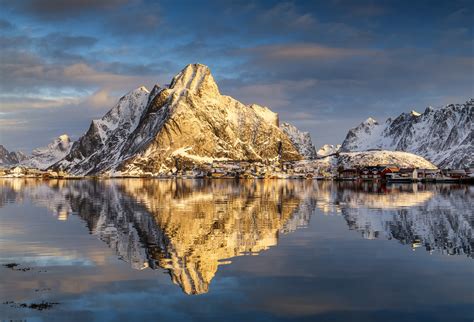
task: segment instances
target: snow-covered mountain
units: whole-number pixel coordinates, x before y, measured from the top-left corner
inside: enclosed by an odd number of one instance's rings
[[[22,161],[27,157],[24,153],[20,152],[13,151],[9,152],[3,145],[0,145],[0,166],[10,166],[15,165]]]
[[[422,113],[415,112],[403,113],[393,120],[389,118],[382,125],[371,117],[356,127],[350,130],[342,144],[341,151],[362,151],[370,149],[380,149],[405,151],[421,155],[440,167],[445,168],[459,168],[466,167],[474,162],[474,98],[463,104],[451,104],[438,109],[428,108]]]
[[[324,157],[335,153],[338,152],[341,146],[340,144],[336,145],[328,144],[326,144],[322,146],[321,147],[316,153],[318,157]]]
[[[310,134],[307,132],[303,132],[299,130],[294,126],[288,123],[282,123],[280,126],[281,130],[288,136],[293,144],[301,155],[306,159],[315,159],[316,155],[315,147],[313,146]]]
[[[139,87],[120,98],[117,104],[100,120],[93,120],[87,132],[78,140],[73,145],[70,151],[62,161],[59,162],[60,166],[79,174],[94,173],[112,164],[116,164],[120,162],[123,151],[128,139],[136,128],[147,105],[150,94],[148,90],[144,87]]]
[[[230,97],[221,95],[208,67],[200,64],[193,64],[188,66],[175,76],[169,86],[161,87],[157,84],[150,93],[142,86],[121,98],[118,104],[101,119],[93,121],[88,131],[72,147],[70,153],[52,167],[62,169],[72,174],[81,175],[109,173],[123,175],[168,174],[179,164],[192,166],[217,160],[256,160],[261,161],[284,160],[298,160],[303,158],[288,136],[279,128],[278,115],[265,107],[254,104],[245,105]]]
[[[48,146],[39,148],[33,150],[32,155],[21,161],[20,164],[27,167],[36,168],[43,170],[65,157],[69,152],[71,148],[72,144],[70,139],[68,135],[64,134],[53,140]]]

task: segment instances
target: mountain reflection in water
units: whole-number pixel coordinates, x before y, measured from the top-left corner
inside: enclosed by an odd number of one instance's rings
[[[444,254],[472,256],[473,240],[472,236],[473,216],[469,204],[474,192],[473,187],[462,185],[434,185],[408,184],[387,186],[368,183],[359,184],[290,180],[142,180],[134,179],[112,180],[42,181],[23,179],[0,180],[0,207],[6,202],[19,202],[30,198],[34,203],[47,207],[62,220],[66,220],[71,214],[80,216],[87,224],[90,231],[115,250],[119,257],[136,269],[160,268],[167,269],[173,281],[187,294],[200,294],[208,292],[209,285],[220,265],[229,264],[232,257],[255,254],[277,245],[280,233],[288,233],[307,225],[313,212],[319,211],[329,215],[342,215],[350,229],[359,231],[363,238],[372,239],[382,238],[395,240],[413,247],[423,247],[429,251],[436,250]]]

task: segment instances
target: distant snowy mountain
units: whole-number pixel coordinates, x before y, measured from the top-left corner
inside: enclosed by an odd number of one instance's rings
[[[315,159],[316,155],[315,147],[313,146],[310,134],[307,132],[303,132],[299,130],[294,126],[288,123],[281,123],[280,127],[284,133],[285,133],[301,155],[306,159]]]
[[[24,153],[20,152],[13,151],[9,152],[3,145],[0,145],[0,166],[12,166],[17,164],[22,161],[27,157]]]
[[[254,104],[245,105],[230,97],[221,95],[208,67],[198,64],[193,64],[188,66],[175,76],[169,86],[161,87],[156,85],[151,93],[142,86],[121,98],[118,104],[101,119],[93,121],[88,131],[72,147],[70,153],[53,167],[77,175],[106,174],[120,175],[171,174],[178,164],[192,166],[196,164],[210,163],[214,160],[254,160],[258,161],[299,160],[303,157],[289,137],[279,128],[278,115],[265,107]]]
[[[316,153],[318,157],[324,157],[334,153],[338,152],[341,146],[342,145],[338,145],[326,144],[322,146]]]
[[[428,108],[421,114],[414,111],[407,113],[403,113],[395,119],[388,118],[385,123],[381,124],[370,118],[349,131],[341,147],[341,151],[362,151],[370,149],[379,149],[405,151],[420,155],[442,168],[462,168],[474,163],[474,98],[463,104],[451,104],[439,109]]]
[[[64,134],[57,138],[47,146],[39,148],[33,150],[32,155],[26,158],[19,163],[22,165],[28,167],[41,169],[43,170],[65,157],[69,152],[71,148],[72,144],[70,139],[68,135]]]

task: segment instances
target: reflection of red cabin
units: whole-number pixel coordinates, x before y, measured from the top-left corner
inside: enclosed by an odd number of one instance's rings
[[[368,166],[361,169],[361,178],[364,180],[378,180],[383,178],[382,173],[385,168],[385,166],[377,165],[379,166]]]
[[[391,165],[390,166],[386,166],[382,171],[381,173],[381,177],[384,179],[386,178],[386,174],[391,173],[396,173],[400,171],[400,168],[396,167],[398,166]]]

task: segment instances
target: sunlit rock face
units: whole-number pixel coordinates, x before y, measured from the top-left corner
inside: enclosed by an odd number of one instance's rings
[[[142,87],[124,96],[117,105],[103,119],[93,121],[87,133],[76,142],[68,155],[53,167],[63,169],[72,174],[86,175],[106,173],[118,175],[168,174],[179,162],[199,165],[217,160],[228,160],[281,161],[300,160],[302,156],[286,134],[279,128],[278,115],[265,107],[254,104],[245,105],[228,96],[221,95],[208,67],[200,64],[193,64],[188,66],[175,76],[169,86],[155,86],[151,93]]]

